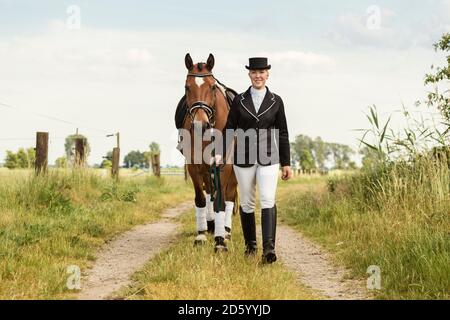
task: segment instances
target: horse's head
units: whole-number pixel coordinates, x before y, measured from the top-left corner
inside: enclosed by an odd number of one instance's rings
[[[199,122],[202,127],[202,131],[212,128],[214,126],[215,116],[215,105],[216,90],[217,88],[215,80],[211,72],[214,66],[214,56],[210,54],[206,63],[200,62],[194,65],[189,52],[185,57],[185,64],[188,71],[185,87],[186,93],[186,99],[188,106],[188,113],[191,119],[191,130],[193,127],[195,122]]]

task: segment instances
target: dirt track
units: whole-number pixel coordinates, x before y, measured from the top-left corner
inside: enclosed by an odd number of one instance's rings
[[[96,262],[92,268],[88,270],[82,280],[82,288],[78,298],[85,300],[98,300],[112,298],[114,292],[130,283],[130,276],[142,267],[147,262],[173,241],[178,233],[177,229],[179,224],[173,220],[180,214],[190,209],[192,205],[192,200],[181,204],[176,207],[165,210],[162,215],[163,219],[157,222],[138,226],[114,239],[110,242],[98,253]]]
[[[341,267],[334,265],[331,261],[330,254],[326,252],[320,247],[304,237],[292,228],[284,225],[277,226],[277,235],[276,244],[278,253],[282,262],[290,269],[295,272],[300,282],[309,287],[317,291],[328,299],[350,300],[359,299],[369,299],[369,297],[364,282],[352,280],[345,277],[348,271]]]
[[[130,276],[161,251],[169,246],[178,233],[178,223],[173,219],[191,208],[193,201],[189,201],[164,211],[161,220],[157,222],[138,226],[106,244],[101,250],[93,267],[86,272],[82,282],[82,290],[79,294],[79,299],[93,299],[97,300],[114,298],[114,293],[130,283]],[[276,246],[280,261],[296,274],[299,281],[328,299],[368,299],[369,295],[364,288],[364,283],[346,278],[346,270],[333,264],[330,255],[317,245],[304,237],[292,228],[284,225],[278,225]]]

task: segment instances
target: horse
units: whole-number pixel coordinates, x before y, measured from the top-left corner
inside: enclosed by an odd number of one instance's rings
[[[203,136],[206,131],[212,129],[223,131],[226,124],[229,111],[231,105],[225,93],[226,87],[217,80],[212,73],[215,62],[214,56],[210,53],[206,63],[202,62],[194,64],[188,52],[185,57],[185,65],[188,71],[185,83],[185,94],[187,113],[182,128],[189,131],[189,140],[184,143],[189,143],[191,152],[187,154],[182,152],[187,161],[187,170],[192,180],[195,192],[195,203],[197,230],[197,234],[194,241],[194,245],[204,245],[207,241],[207,233],[214,234],[215,245],[214,252],[227,251],[227,245],[225,240],[229,240],[231,236],[232,214],[237,212],[237,183],[232,164],[226,163],[220,165],[220,190],[213,190],[210,173],[211,163],[206,161],[203,157],[204,151],[211,147],[211,141],[204,141]],[[201,142],[201,161],[194,161],[194,138]],[[211,201],[211,195],[215,196],[215,201]],[[217,195],[221,192],[221,198]]]

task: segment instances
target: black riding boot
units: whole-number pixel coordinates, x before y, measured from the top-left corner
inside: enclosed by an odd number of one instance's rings
[[[277,209],[275,204],[274,207],[262,209],[261,221],[262,227],[263,252],[263,262],[268,263],[276,262],[277,258],[275,252],[276,227],[277,213]]]
[[[256,233],[255,212],[248,213],[244,212],[240,206],[240,211],[241,223],[244,237],[245,241],[245,255],[249,255],[256,254],[257,248]]]

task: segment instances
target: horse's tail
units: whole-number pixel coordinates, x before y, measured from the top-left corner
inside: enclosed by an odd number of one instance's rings
[[[235,198],[234,199],[233,215],[234,215],[238,214],[239,210],[239,204],[240,206],[239,200],[239,196],[236,188]]]

